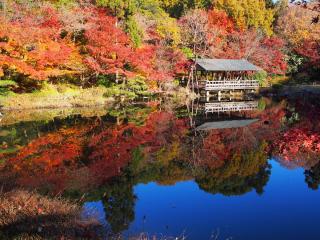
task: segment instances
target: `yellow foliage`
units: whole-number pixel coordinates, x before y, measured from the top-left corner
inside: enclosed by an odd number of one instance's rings
[[[163,5],[165,8],[169,8],[174,6],[178,4],[180,0],[161,0],[162,7]]]
[[[171,41],[174,46],[178,45],[179,44],[181,40],[181,36],[180,29],[178,26],[176,19],[169,17],[169,15],[167,14],[162,14],[162,16],[157,19],[157,22],[156,31],[160,36],[162,38],[168,41]]]
[[[232,176],[238,176],[245,177],[253,175],[258,173],[260,169],[267,161],[267,157],[265,151],[266,147],[266,143],[264,143],[256,150],[251,152],[238,154],[233,155],[231,159],[226,162],[224,166],[213,170],[210,175],[211,176],[218,179],[226,179]]]
[[[166,165],[170,163],[169,162],[177,158],[178,157],[181,150],[181,146],[180,145],[179,140],[177,140],[173,142],[168,148],[164,148],[160,150],[157,154],[157,160],[162,163]]]
[[[214,0],[214,4],[216,8],[226,11],[230,17],[231,16],[234,19],[236,24],[239,29],[246,29],[250,27],[260,28],[263,32],[269,36],[273,34],[273,30],[272,26],[274,19],[274,11],[266,8],[265,1],[263,0]]]
[[[279,34],[289,42],[292,46],[296,47],[304,41],[310,39],[318,41],[320,40],[320,24],[311,24],[312,18],[316,16],[316,12],[303,8],[296,6],[290,6],[281,15],[278,20],[276,29]]]

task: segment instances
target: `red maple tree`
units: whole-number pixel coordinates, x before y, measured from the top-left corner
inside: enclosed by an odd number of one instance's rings
[[[91,27],[84,33],[87,40],[86,48],[89,55],[85,60],[86,63],[90,69],[96,73],[107,74],[120,74],[126,76],[132,75],[132,71],[130,70],[131,60],[133,56],[133,51],[128,37],[120,28],[116,26],[116,20],[114,17],[108,16],[106,10],[93,8],[91,9],[92,13],[88,20]]]

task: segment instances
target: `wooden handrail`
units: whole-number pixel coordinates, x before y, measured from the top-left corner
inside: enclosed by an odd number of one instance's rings
[[[258,102],[256,101],[247,101],[243,102],[226,102],[206,103],[205,106],[205,111],[206,113],[213,112],[222,112],[237,111],[241,111],[256,110],[258,107]]]
[[[224,80],[222,81],[206,81],[206,85],[205,86],[206,90],[218,90],[237,89],[255,89],[259,88],[259,81],[257,80]]]

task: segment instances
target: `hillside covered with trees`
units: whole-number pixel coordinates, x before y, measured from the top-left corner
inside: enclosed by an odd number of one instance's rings
[[[131,98],[148,94],[161,90],[171,89],[177,86],[177,80],[188,75],[191,58],[198,57],[237,59],[245,58],[265,70],[257,76],[267,85],[275,79],[282,79],[286,76],[299,83],[318,80],[320,61],[320,25],[317,21],[319,12],[311,6],[317,6],[317,2],[312,2],[306,7],[282,0],[275,3],[270,0],[158,0],[64,0],[39,1],[35,0],[22,1],[17,0],[7,0],[1,2],[0,47],[0,99],[14,94],[27,93],[42,90],[45,94],[62,93],[77,99],[79,89],[93,87],[96,97],[112,97],[123,93]],[[16,105],[22,104],[23,100],[17,100]]]

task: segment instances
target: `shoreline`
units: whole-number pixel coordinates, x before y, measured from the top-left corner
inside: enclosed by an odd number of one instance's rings
[[[9,111],[34,110],[45,110],[73,108],[89,108],[93,107],[95,108],[109,106],[111,104],[119,102],[133,101],[135,100],[124,94],[126,93],[112,96],[105,96],[108,89],[102,86],[87,88],[86,89],[71,87],[68,85],[55,85],[51,84],[46,86],[43,90],[37,91],[30,93],[21,93],[23,94],[12,93],[6,96],[0,95],[0,112]],[[176,89],[161,92],[160,95],[165,97],[174,99],[175,101],[180,102],[197,97],[196,95],[186,88],[179,87]],[[157,92],[150,94],[149,99],[153,96],[157,96]]]
[[[15,124],[19,122],[28,122],[37,120],[38,121],[48,121],[52,120],[56,118],[64,118],[71,115],[80,115],[84,117],[104,116],[108,111],[107,106],[109,105],[102,105],[104,106],[98,105],[100,106],[82,107],[56,108],[32,109],[7,110],[1,111],[2,117],[0,115],[0,126],[6,126]]]
[[[44,89],[30,93],[25,93],[19,94],[15,93],[11,93],[5,96],[0,96],[0,111],[18,110],[43,109],[65,108],[84,107],[101,106],[106,105],[113,101],[113,99],[105,97],[104,95],[106,91],[104,87],[99,86],[85,89],[79,88],[71,87],[67,85],[47,85]]]
[[[114,103],[119,102],[123,102],[128,100],[123,96],[107,97],[103,96],[107,88],[101,87],[94,87],[96,88],[80,89],[73,89],[74,92],[58,92],[52,93],[42,92],[15,94],[7,96],[0,96],[0,113],[11,111],[21,111],[25,110],[29,111],[54,110],[77,109],[96,108],[101,108],[109,106]],[[284,85],[279,88],[260,88],[259,93],[260,95],[283,96],[290,96],[305,94],[320,94],[320,85]],[[163,96],[171,98],[180,101],[197,97],[197,94],[191,92],[184,88],[173,91],[163,92]],[[115,97],[121,98],[117,101]]]
[[[25,111],[40,110],[38,111],[45,110],[55,110],[74,109],[82,108],[84,109],[93,107],[94,108],[100,108],[108,106],[110,106],[110,104],[115,102],[115,100],[106,100],[106,103],[103,104],[99,103],[94,103],[92,104],[86,103],[78,105],[71,105],[67,104],[63,105],[53,105],[34,107],[23,107],[25,106],[17,107],[0,107],[0,112],[15,111],[22,111],[27,110]]]

